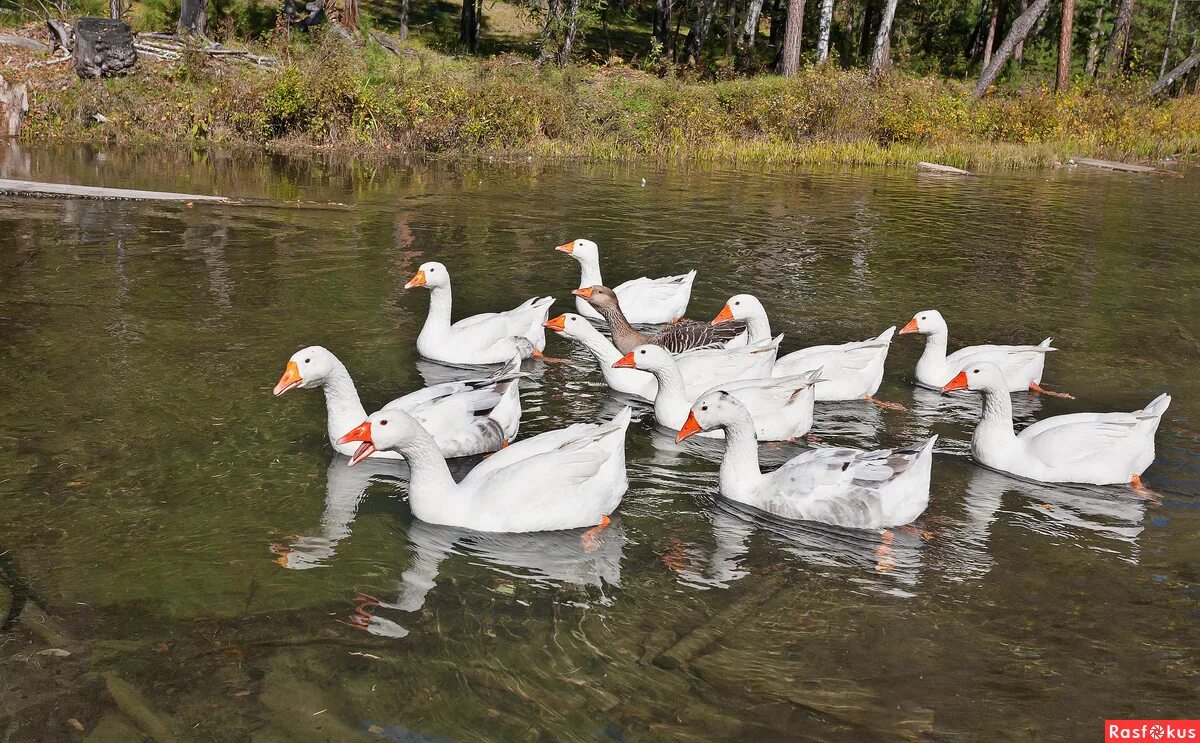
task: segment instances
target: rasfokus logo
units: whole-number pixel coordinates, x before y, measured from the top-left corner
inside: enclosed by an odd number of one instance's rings
[[[1200,720],[1105,720],[1105,743],[1115,743],[1123,741],[1162,741],[1166,743],[1172,741],[1194,741],[1200,743]]]

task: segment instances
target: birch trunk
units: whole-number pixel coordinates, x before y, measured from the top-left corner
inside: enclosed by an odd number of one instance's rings
[[[740,49],[747,55],[752,54],[760,21],[763,4],[763,0],[750,0],[747,10],[745,21],[743,25],[739,42]]]
[[[832,19],[834,7],[834,0],[822,0],[820,10],[819,32],[816,53],[816,64],[824,63],[828,57],[831,31]]]
[[[1179,0],[1173,0],[1171,13],[1159,75],[1160,78],[1165,75],[1170,59],[1171,47],[1176,24]]]
[[[886,0],[875,41],[869,69],[870,76],[878,75],[889,64],[890,50],[890,35],[898,0]]]

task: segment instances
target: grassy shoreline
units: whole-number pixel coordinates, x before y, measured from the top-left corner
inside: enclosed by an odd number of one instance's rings
[[[30,82],[30,107],[22,137],[31,142],[100,142],[141,145],[250,146],[272,150],[334,150],[386,154],[405,152],[445,156],[552,156],[604,161],[654,160],[773,164],[908,165],[924,159],[967,168],[1050,167],[1073,156],[1139,161],[1200,160],[1200,95],[1153,103],[1135,86],[1076,88],[1058,95],[1042,87],[1010,88],[973,103],[966,82],[896,74],[874,81],[854,69],[808,68],[792,80],[769,76],[715,82],[656,76],[622,64],[537,70],[527,59],[510,55],[481,60],[450,57],[413,44],[402,57],[389,56],[377,47],[364,50],[333,38],[277,42],[270,50],[284,62],[274,71],[228,66],[195,53],[176,63],[143,60],[129,77],[79,82],[67,67],[5,70],[10,82]]]

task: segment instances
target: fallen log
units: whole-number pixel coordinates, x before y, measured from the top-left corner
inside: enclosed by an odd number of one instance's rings
[[[68,53],[73,50],[74,42],[74,32],[72,27],[64,21],[53,19],[48,19],[47,26],[50,34],[51,42],[51,51],[55,52],[60,49]]]
[[[653,664],[666,669],[674,669],[686,665],[709,646],[716,642],[728,631],[736,627],[783,588],[785,581],[776,575],[761,581],[756,588],[735,603],[715,615],[706,623],[685,636],[655,659]]]
[[[33,51],[44,52],[48,52],[52,49],[47,45],[38,41],[17,35],[5,33],[0,33],[0,45],[18,47]]]
[[[916,164],[918,169],[922,171],[946,174],[963,175],[973,175],[968,171],[954,167],[930,162],[921,161]]]
[[[45,183],[24,180],[0,179],[0,193],[19,195],[30,195],[115,200],[234,203],[228,198],[220,196],[177,193],[88,186],[80,186],[69,184]]]
[[[1105,160],[1090,158],[1073,158],[1068,159],[1068,165],[1078,165],[1112,170],[1124,172],[1149,173],[1158,172],[1157,168],[1149,166]]]

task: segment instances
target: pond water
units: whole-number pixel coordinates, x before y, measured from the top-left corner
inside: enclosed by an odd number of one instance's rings
[[[1104,718],[1195,717],[1200,681],[1197,551],[1200,546],[1200,341],[1200,170],[1160,177],[1065,170],[946,179],[901,170],[809,171],[578,165],[548,162],[441,164],[121,150],[9,149],[0,176],[253,197],[261,203],[229,206],[0,198],[0,571],[12,591],[31,595],[77,644],[71,657],[35,653],[47,645],[16,627],[0,637],[0,730],[8,740],[128,739],[133,723],[104,687],[125,680],[182,740],[454,740],[1098,739]],[[1164,390],[1173,393],[1143,497],[1124,487],[1042,487],[973,466],[967,448],[978,401],[917,391],[912,382],[921,339],[897,337],[879,396],[908,410],[884,410],[867,403],[819,403],[816,445],[893,446],[939,433],[929,511],[913,526],[882,533],[770,521],[717,499],[718,442],[676,444],[639,405],[627,441],[630,488],[610,527],[586,550],[578,532],[488,537],[415,522],[406,504],[403,466],[371,463],[349,470],[326,442],[324,404],[315,390],[270,395],[289,355],[306,344],[325,344],[348,365],[369,408],[447,372],[414,356],[429,295],[401,289],[421,261],[442,260],[453,272],[456,316],[514,305],[535,294],[559,297],[554,313],[571,310],[578,266],[552,247],[576,236],[598,241],[609,281],[700,269],[689,315],[710,320],[730,294],[749,291],[763,299],[786,348],[867,338],[930,307],[948,317],[952,343],[1056,341],[1044,382],[1079,399],[1014,395],[1019,424],[1070,411],[1137,409]],[[609,416],[625,403],[609,394],[590,355],[557,336],[547,350],[570,364],[527,363],[523,435]],[[765,464],[785,462],[805,445],[764,445]]]

